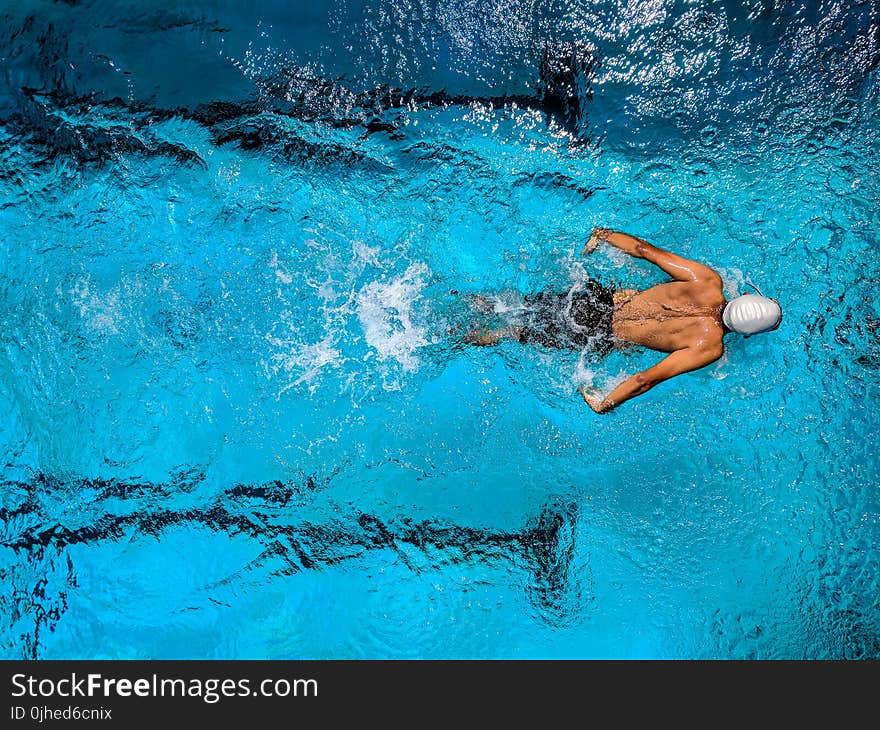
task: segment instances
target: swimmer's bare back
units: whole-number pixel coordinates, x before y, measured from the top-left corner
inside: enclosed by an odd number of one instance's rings
[[[720,317],[725,303],[720,275],[708,267],[659,248],[634,236],[604,228],[595,228],[582,253],[588,255],[604,242],[632,256],[650,261],[671,276],[673,281],[654,286],[644,291],[622,290],[615,293],[613,324],[614,335],[623,342],[669,353],[662,361],[644,371],[631,376],[604,397],[595,389],[583,387],[579,390],[586,403],[597,413],[606,413],[622,403],[646,392],[658,384],[677,375],[701,368],[719,359],[723,353],[723,338],[725,331]]]

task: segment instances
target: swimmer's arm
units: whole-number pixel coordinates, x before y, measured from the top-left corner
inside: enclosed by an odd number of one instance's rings
[[[606,413],[622,403],[646,392],[656,385],[677,375],[701,368],[719,359],[723,352],[723,346],[719,343],[715,345],[704,345],[675,351],[654,366],[640,373],[635,374],[619,385],[603,398],[596,392],[583,387],[579,390],[586,403],[597,413]]]
[[[600,241],[604,241],[624,252],[634,257],[644,259],[654,264],[678,281],[711,282],[720,285],[721,281],[720,276],[709,267],[657,247],[641,239],[628,234],[604,228],[594,228],[589,241],[584,248],[583,253],[588,254],[595,249]]]

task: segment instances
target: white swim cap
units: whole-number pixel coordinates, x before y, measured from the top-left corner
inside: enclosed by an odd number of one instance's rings
[[[733,299],[725,307],[722,314],[722,319],[726,327],[732,331],[742,334],[750,335],[775,329],[780,324],[782,317],[781,307],[776,300],[752,294],[746,294]]]

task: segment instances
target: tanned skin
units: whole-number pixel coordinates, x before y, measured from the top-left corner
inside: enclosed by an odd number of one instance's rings
[[[704,367],[718,360],[723,355],[723,338],[727,331],[722,322],[721,313],[726,303],[721,277],[708,267],[659,248],[634,236],[604,228],[595,228],[582,253],[588,256],[603,241],[634,257],[647,260],[666,272],[674,280],[643,290],[621,290],[614,293],[613,333],[620,342],[644,347],[670,354],[655,365],[630,377],[603,397],[597,389],[582,387],[580,392],[585,402],[597,413],[606,413],[626,401],[643,394],[658,384],[675,376]],[[517,334],[508,330],[472,332],[468,341],[480,345],[492,345],[504,337]]]

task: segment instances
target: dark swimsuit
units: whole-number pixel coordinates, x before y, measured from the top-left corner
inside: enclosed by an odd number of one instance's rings
[[[579,290],[571,294],[541,293],[525,297],[525,310],[517,339],[523,343],[535,343],[551,348],[581,349],[588,347],[604,356],[610,353],[614,346],[613,324],[614,304],[614,288],[589,279]]]

